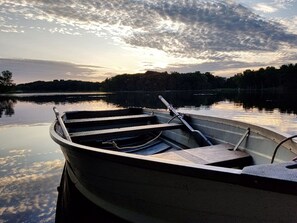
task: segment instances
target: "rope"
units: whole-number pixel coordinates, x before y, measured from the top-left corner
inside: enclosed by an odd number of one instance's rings
[[[114,146],[116,148],[120,150],[127,149],[136,149],[147,145],[154,141],[161,136],[162,132],[162,130],[157,136],[150,140],[140,145],[132,146],[121,147],[117,145],[118,144],[114,141],[110,141],[102,142],[102,144],[110,144]]]
[[[150,140],[140,145],[132,146],[121,147],[117,145],[117,143],[113,140],[114,141],[110,141],[102,142],[102,144],[108,144],[112,145],[116,148],[120,150],[127,149],[136,149],[147,145],[151,143],[157,139],[162,135],[162,130],[157,136]],[[177,117],[179,116],[177,115],[173,116],[167,123],[169,123]]]

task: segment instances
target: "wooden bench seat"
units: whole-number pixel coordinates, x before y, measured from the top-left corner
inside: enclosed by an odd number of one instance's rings
[[[202,147],[195,148],[182,150],[171,151],[158,154],[152,155],[153,157],[171,160],[201,164],[218,166],[227,167],[243,167],[252,163],[252,157],[247,153],[242,151],[236,150],[238,151],[233,151],[233,146],[229,144],[218,144],[218,145]]]
[[[135,115],[126,115],[120,116],[102,117],[98,117],[88,118],[64,120],[65,125],[68,129],[69,132],[79,132],[97,130],[102,129],[107,127],[104,126],[108,126],[110,128],[119,128],[124,127],[131,126],[131,123],[138,126],[148,124],[152,124],[156,122],[156,117],[155,115],[147,114],[139,114]]]
[[[118,116],[106,117],[92,118],[74,119],[66,120],[63,122],[67,125],[68,124],[75,123],[80,123],[97,122],[95,123],[104,122],[115,121],[128,120],[133,121],[131,120],[142,119],[151,119],[155,117],[154,115],[145,114],[142,114],[138,115],[132,115]]]
[[[174,123],[163,123],[161,124],[157,124],[145,125],[128,127],[116,128],[97,130],[91,131],[87,131],[70,133],[70,137],[76,139],[90,139],[94,138],[105,139],[110,137],[119,136],[130,134],[147,132],[154,131],[159,131],[175,129],[181,128],[183,126],[182,124]]]

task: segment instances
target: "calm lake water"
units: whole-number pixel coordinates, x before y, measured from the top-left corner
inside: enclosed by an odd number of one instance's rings
[[[137,93],[119,93],[109,94],[105,93],[33,94],[0,95],[0,206],[0,223],[5,222],[55,222],[57,198],[58,194],[57,189],[60,183],[64,164],[64,159],[59,146],[52,141],[49,135],[49,127],[55,118],[52,109],[55,105],[60,112],[68,110],[85,110],[110,109],[135,106],[164,109],[164,105],[156,98],[160,93],[177,108],[181,111],[226,118],[263,126],[288,135],[297,134],[297,102],[296,93],[288,94],[271,93],[264,92],[256,93],[234,92],[225,93],[221,92],[159,92],[147,93],[139,92]],[[116,222],[111,216],[109,221],[106,216],[103,214],[95,219],[99,222]]]

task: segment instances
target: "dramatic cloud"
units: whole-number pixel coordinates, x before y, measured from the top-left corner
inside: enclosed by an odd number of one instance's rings
[[[169,1],[129,0],[109,1],[111,0],[93,1],[62,1],[56,0],[48,1],[43,0],[39,1],[22,1],[22,4],[16,4],[8,1],[3,4],[9,10],[21,14],[14,9],[22,7],[22,12],[25,17],[29,19],[54,21],[58,23],[68,24],[73,26],[77,26],[98,34],[106,32],[113,32],[115,37],[120,37],[124,42],[133,46],[149,47],[188,57],[209,57],[211,54],[213,59],[220,57],[220,52],[231,51],[253,50],[258,51],[272,51],[277,49],[284,43],[297,45],[297,36],[286,32],[283,26],[272,22],[265,21],[251,11],[239,4],[231,3],[228,1],[187,1],[173,0]],[[257,4],[264,10],[273,10],[273,7],[263,4]],[[65,32],[72,31],[65,28],[59,31]],[[77,30],[72,32],[78,34]],[[57,33],[60,29],[56,29]]]
[[[205,63],[222,61],[242,63],[246,59],[241,56],[247,51],[251,57],[261,53],[269,53],[274,52],[279,55],[289,48],[297,49],[297,36],[293,29],[289,32],[284,23],[280,23],[275,20],[266,20],[253,12],[248,8],[233,1],[172,0],[166,1],[142,0],[103,0],[99,1],[87,0],[72,0],[68,1],[56,0],[24,0],[17,3],[3,0],[0,4],[1,8],[0,29],[4,32],[23,32],[27,29],[46,29],[50,32],[72,35],[94,34],[101,37],[111,38],[114,42],[124,46],[156,49],[176,58],[185,58],[201,60]],[[274,12],[293,3],[294,1],[277,0],[269,3],[269,1],[258,2],[251,8],[266,13]],[[49,22],[47,27],[41,27],[39,22]],[[27,26],[28,21],[35,25]],[[10,22],[16,20],[20,22]]]

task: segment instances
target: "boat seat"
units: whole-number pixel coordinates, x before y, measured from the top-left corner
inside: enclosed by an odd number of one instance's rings
[[[86,118],[76,119],[68,119],[64,120],[64,122],[69,132],[80,132],[85,131],[98,130],[105,126],[109,126],[109,128],[116,128],[131,126],[131,123],[134,123],[134,125],[140,125],[151,124],[156,123],[156,116],[151,114],[139,114],[135,115],[125,115],[121,116],[103,117]]]
[[[79,139],[87,140],[96,139],[105,140],[113,137],[116,136],[116,137],[121,136],[138,133],[143,133],[153,131],[160,131],[176,129],[180,128],[184,125],[177,123],[164,123],[160,124],[156,124],[144,125],[128,127],[116,128],[97,130],[90,131],[86,131],[70,133],[70,137],[73,139],[81,140]]]
[[[229,144],[219,144],[217,145],[194,148],[181,150],[171,151],[153,155],[151,156],[153,157],[172,160],[192,163],[197,164],[201,164],[218,166],[225,167],[243,167],[252,163],[252,157],[247,153],[243,151],[236,150],[236,151],[233,150],[233,146]]]
[[[103,117],[91,118],[75,119],[65,120],[64,123],[67,124],[87,123],[89,122],[104,123],[112,121],[130,120],[130,121],[138,119],[151,119],[155,117],[155,115],[145,114],[142,114],[138,115],[129,115],[121,116]]]
[[[272,178],[282,180],[288,181],[295,182],[297,183],[297,173],[296,175],[297,167],[297,162],[295,161],[289,161],[289,162],[274,164],[266,164],[256,165],[250,166],[243,168],[242,173],[243,176],[248,176]],[[295,189],[296,191],[296,187],[294,187]]]

